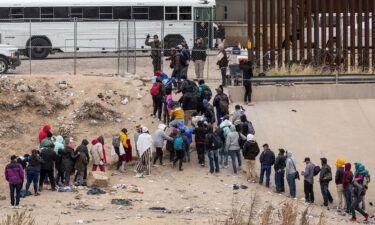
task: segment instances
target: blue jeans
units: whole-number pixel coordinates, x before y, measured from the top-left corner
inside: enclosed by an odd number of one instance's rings
[[[330,193],[329,188],[329,182],[321,182],[320,184],[322,196],[323,196],[324,204],[324,206],[328,206],[328,201],[333,201],[333,199]]]
[[[285,170],[280,170],[275,172],[275,177],[276,191],[279,192],[285,192],[284,177]]]
[[[10,192],[11,205],[14,206],[18,206],[20,201],[20,192],[22,188],[22,183],[18,184],[9,184]],[[14,194],[15,196],[15,190],[16,192],[16,198],[15,198]]]
[[[219,151],[219,155],[220,159],[219,160],[219,164],[222,165],[224,161],[224,166],[228,166],[228,153],[226,152],[222,149],[220,150]]]
[[[346,205],[346,212],[349,213],[351,212],[352,202],[352,198],[351,191],[349,187],[345,188],[344,189],[344,194]]]
[[[259,183],[262,184],[263,184],[264,173],[266,173],[266,186],[269,187],[270,183],[271,167],[271,166],[266,165],[262,165],[261,167],[260,178]]]
[[[229,154],[231,158],[232,162],[233,171],[236,175],[237,171],[236,163],[236,159],[237,157],[239,167],[243,166],[242,165],[241,159],[240,150],[229,150]]]
[[[208,154],[210,168],[210,172],[212,173],[215,172],[219,172],[220,168],[219,170],[219,161],[218,157],[219,153],[219,150],[215,150],[213,151],[209,151]]]
[[[225,116],[226,114],[227,116],[227,113],[223,113],[221,112],[216,108],[217,123],[218,126],[220,126],[220,124],[222,121],[222,119],[221,118]]]
[[[38,189],[37,190],[38,186],[40,172],[39,171],[29,170],[27,172],[27,176],[26,191],[28,191],[31,184],[32,182],[33,184],[34,192],[37,193]]]
[[[296,197],[296,190],[295,175],[297,173],[294,173],[287,175],[287,180],[289,188],[290,196],[294,198]]]

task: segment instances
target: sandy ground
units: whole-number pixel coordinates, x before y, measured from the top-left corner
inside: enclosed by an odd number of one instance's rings
[[[212,224],[216,221],[222,221],[227,218],[233,208],[249,209],[251,197],[256,193],[258,202],[257,212],[260,213],[263,208],[270,204],[275,207],[275,211],[279,210],[283,202],[290,200],[283,195],[275,194],[272,189],[267,189],[256,184],[247,183],[242,171],[238,176],[234,176],[231,169],[224,169],[218,174],[211,175],[206,168],[198,167],[196,153],[193,149],[191,162],[184,164],[184,172],[179,172],[170,165],[153,168],[152,175],[143,179],[134,179],[133,164],[126,165],[126,174],[116,174],[113,170],[107,171],[112,186],[118,184],[133,184],[142,188],[145,194],[131,193],[119,189],[107,188],[107,194],[99,196],[86,195],[87,190],[81,190],[77,193],[57,193],[46,190],[38,197],[29,197],[21,200],[21,204],[34,216],[39,224],[76,224],[79,220],[94,224]],[[37,147],[37,136],[43,124],[51,124],[55,133],[61,125],[73,125],[75,140],[79,141],[84,138],[91,140],[102,134],[109,144],[112,135],[125,126],[129,128],[131,137],[133,133],[132,129],[138,122],[147,125],[153,134],[159,122],[149,118],[151,101],[148,92],[150,87],[139,80],[132,80],[128,78],[114,78],[83,76],[63,76],[15,76],[10,78],[13,83],[20,81],[36,87],[36,96],[45,96],[56,89],[56,95],[71,103],[68,107],[51,116],[42,116],[33,108],[27,107],[14,111],[0,110],[2,121],[15,121],[26,131],[20,135],[7,135],[0,138],[3,153],[0,159],[1,169],[5,167],[9,154],[23,154]],[[297,160],[297,170],[303,169],[302,159],[309,155],[317,164],[321,156],[326,156],[332,167],[337,157],[342,157],[352,162],[361,161],[371,170],[375,169],[367,152],[374,146],[374,129],[375,121],[372,117],[375,111],[374,100],[348,100],[346,101],[312,101],[259,103],[246,108],[248,116],[254,124],[259,145],[266,142],[275,150],[280,147],[293,151]],[[88,121],[77,121],[74,112],[86,101],[99,103],[107,108],[113,109],[121,114],[122,123],[102,122],[93,125]],[[316,205],[312,205],[310,221],[315,223],[323,209],[319,206],[322,202],[318,184],[315,184]],[[0,201],[1,209],[0,214],[1,218],[13,211],[7,208],[9,202],[7,184],[1,181],[0,188],[0,195],[7,196],[6,200]],[[328,224],[348,224],[348,216],[342,217],[333,210],[324,210]],[[0,101],[7,101],[22,97],[23,93],[5,91],[0,94]],[[113,198],[133,199],[133,206],[121,207],[110,204]],[[297,191],[299,200],[295,202],[301,212],[305,207],[303,201],[302,182],[298,182]],[[55,84],[61,81],[66,81],[73,87],[61,91]],[[249,188],[232,191],[232,184],[244,184]],[[165,207],[168,212],[156,212],[148,209],[155,206]],[[97,97],[99,92],[112,98],[104,103]],[[375,193],[370,185],[367,201],[371,202]],[[110,157],[110,145],[106,144],[107,154],[111,162],[115,161],[116,157]],[[130,100],[126,106],[119,103],[124,95]],[[335,188],[331,185],[331,193],[336,197]],[[83,195],[81,201],[74,198],[79,194]],[[373,214],[374,210],[368,205],[369,212]],[[0,179],[4,180],[1,172]]]

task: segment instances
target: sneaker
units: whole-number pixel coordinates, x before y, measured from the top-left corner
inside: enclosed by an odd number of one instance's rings
[[[353,217],[349,220],[352,221],[357,221],[357,219]]]
[[[17,209],[21,209],[21,206],[17,205],[13,208]]]
[[[183,169],[179,169],[179,171],[183,171]]]
[[[143,178],[143,176],[144,178],[143,173],[138,173],[133,177],[138,178]]]
[[[365,220],[364,218],[363,222],[368,222],[368,220],[369,216],[365,216]]]
[[[40,194],[39,193],[35,193],[34,196],[40,196]]]
[[[223,167],[226,169],[230,167],[227,165]]]
[[[10,209],[14,209],[14,206],[12,205],[9,206]]]

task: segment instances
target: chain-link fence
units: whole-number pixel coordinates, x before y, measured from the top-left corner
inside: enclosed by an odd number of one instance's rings
[[[155,69],[153,65],[155,56],[159,57],[160,65],[159,69],[169,75],[173,73],[173,64],[171,58],[171,50],[182,45],[185,50],[189,52],[190,58],[189,66],[187,72],[188,77],[199,77],[211,79],[221,79],[221,72],[217,63],[218,47],[222,45],[228,48],[229,64],[238,62],[237,56],[246,58],[247,51],[238,49],[238,45],[246,46],[247,38],[246,27],[237,22],[203,21],[182,21],[154,20],[150,21],[134,20],[91,20],[80,19],[68,20],[64,19],[42,20],[24,19],[20,20],[0,20],[0,43],[16,46],[20,50],[22,65],[9,73],[42,75],[57,74],[110,75],[124,75],[128,74],[151,75]],[[159,44],[155,45],[154,35],[160,40]],[[234,35],[235,26],[239,32]],[[231,49],[235,45],[235,52]],[[198,44],[197,39],[201,39]]]

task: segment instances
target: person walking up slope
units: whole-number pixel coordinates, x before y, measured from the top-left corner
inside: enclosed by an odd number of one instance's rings
[[[273,151],[271,151],[268,144],[264,144],[263,147],[263,151],[261,154],[259,159],[261,164],[261,169],[259,183],[261,186],[263,183],[264,174],[266,174],[266,187],[268,188],[270,187],[270,183],[271,167],[274,165],[275,161],[275,155]]]
[[[325,158],[321,158],[321,163],[322,165],[319,178],[322,196],[323,196],[324,204],[325,207],[328,207],[328,202],[332,203],[333,201],[333,199],[329,190],[329,182],[332,181],[332,175],[331,168],[327,163],[327,159]]]
[[[351,210],[352,216],[350,220],[351,221],[357,221],[356,215],[355,211],[357,211],[365,217],[364,222],[368,222],[368,219],[369,215],[361,208],[359,206],[363,199],[366,193],[366,189],[356,180],[358,179],[354,179],[352,175],[348,175],[346,178],[347,182],[351,185],[352,194],[353,198],[353,202],[351,206]]]
[[[257,182],[257,175],[255,169],[255,162],[256,158],[260,152],[258,144],[254,139],[254,135],[250,134],[247,135],[247,140],[244,145],[243,150],[244,161],[246,173],[247,175],[247,181],[253,183]]]
[[[160,164],[160,165],[164,166],[165,165],[163,162],[163,152],[164,140],[171,141],[174,139],[166,135],[165,131],[166,129],[166,125],[162,124],[159,124],[158,128],[155,132],[153,139],[153,143],[155,148],[156,148],[156,155],[153,162],[153,164],[154,166],[159,158]]]
[[[173,163],[173,167],[179,160],[179,171],[183,171],[182,166],[183,161],[185,153],[186,146],[188,145],[188,141],[186,136],[185,135],[185,131],[183,128],[174,140],[174,149],[176,153],[176,158]]]
[[[345,200],[346,206],[346,213],[350,213],[351,212],[352,196],[350,188],[350,184],[348,181],[347,177],[350,176],[351,176],[353,180],[353,178],[354,176],[351,170],[351,165],[350,163],[346,163],[345,165],[345,169],[343,177],[343,188]]]

